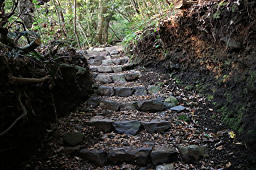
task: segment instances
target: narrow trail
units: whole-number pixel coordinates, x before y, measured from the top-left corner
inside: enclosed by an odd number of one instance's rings
[[[96,48],[87,51],[87,58],[93,76],[95,80],[94,95],[73,113],[68,117],[60,119],[57,125],[53,125],[52,129],[48,129],[48,134],[45,139],[45,143],[27,166],[27,169],[92,169],[155,169],[160,170],[183,169],[218,169],[231,168],[244,169],[247,162],[243,155],[246,151],[245,147],[219,122],[213,119],[208,115],[213,115],[214,111],[207,102],[205,98],[187,90],[180,89],[169,75],[160,73],[142,68],[136,68],[123,53],[121,47],[113,46],[114,47]]]

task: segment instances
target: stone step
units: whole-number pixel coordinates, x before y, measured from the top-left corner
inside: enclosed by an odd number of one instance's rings
[[[115,164],[127,163],[134,164],[140,166],[151,166],[149,165],[155,166],[161,164],[174,162],[178,160],[179,153],[177,148],[169,146],[155,146],[154,148],[152,147],[143,147],[139,148],[127,147],[120,148],[100,149],[84,149],[80,150],[79,155],[82,159],[86,160],[95,164],[98,166],[103,166],[109,164]]]
[[[126,65],[122,65],[106,66],[96,66],[92,65],[91,64],[90,69],[92,72],[105,73],[117,73],[119,72],[131,70],[132,68],[131,65],[133,64],[124,64]],[[131,69],[129,69],[130,67]]]
[[[173,111],[176,112],[181,112],[186,110],[187,108],[181,105],[177,105],[173,103],[166,102],[166,99],[163,97],[159,97],[157,98],[153,96],[149,96],[147,95],[145,96],[138,96],[120,97],[116,96],[108,97],[93,97],[89,98],[87,102],[87,106],[94,108],[99,106],[100,108],[104,110],[121,111],[129,111],[136,110],[142,112],[152,113],[161,112],[167,110]],[[110,94],[112,93],[113,95],[113,91],[109,91],[108,93]],[[140,97],[144,97],[141,100]],[[126,98],[132,98],[130,99],[126,100],[128,99]]]
[[[101,96],[113,96],[126,97],[134,95],[139,96],[143,95],[147,95],[147,91],[146,87],[142,86],[128,87],[119,87],[103,86],[99,86],[97,90],[96,91],[97,94]]]
[[[128,71],[130,72],[116,73],[103,73],[93,74],[93,77],[95,77],[95,80],[100,83],[102,84],[119,83],[125,83],[130,81],[134,81],[140,78],[141,77],[141,73],[138,71]]]
[[[139,131],[144,130],[149,133],[163,133],[167,131],[171,128],[171,125],[169,121],[155,119],[148,122],[145,121],[129,120],[113,121],[115,120],[105,118],[102,116],[95,116],[91,118],[90,121],[89,121],[85,123],[91,126],[94,126],[97,130],[105,132],[111,132],[113,131],[120,134],[136,135]]]
[[[127,64],[129,61],[129,57],[119,57],[111,58],[111,56],[98,56],[96,57],[92,57],[88,59],[88,63],[89,65],[100,66],[98,65],[105,66],[121,65]]]

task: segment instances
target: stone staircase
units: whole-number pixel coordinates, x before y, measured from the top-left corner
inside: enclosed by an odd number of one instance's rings
[[[100,132],[102,136],[100,141],[94,145],[87,148],[79,148],[79,157],[97,166],[102,167],[108,165],[116,165],[124,163],[132,164],[141,169],[154,168],[159,169],[172,169],[172,163],[181,158],[198,160],[206,156],[206,154],[201,146],[193,145],[185,147],[176,146],[172,141],[170,137],[174,129],[171,116],[162,116],[162,113],[166,115],[167,111],[180,112],[186,110],[186,108],[178,105],[177,99],[170,94],[158,94],[155,86],[146,86],[138,81],[142,75],[139,70],[133,69],[128,57],[123,56],[121,48],[117,47],[98,48],[87,51],[87,57],[93,77],[94,77],[96,86],[94,95],[87,101],[85,107],[95,111],[93,115],[87,120],[85,124]]]

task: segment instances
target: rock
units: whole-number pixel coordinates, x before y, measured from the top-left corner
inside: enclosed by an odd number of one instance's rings
[[[113,120],[104,118],[105,117],[99,116],[94,116],[89,122],[88,121],[89,125],[93,126],[101,131],[105,132],[109,132],[113,131],[113,128],[114,130],[112,123],[113,125]]]
[[[137,86],[139,87],[135,87],[133,88],[135,92],[134,91],[134,95],[138,96],[147,95],[147,91],[145,87],[141,86]]]
[[[98,72],[98,68],[93,66],[93,68],[91,65],[90,70],[92,72]]]
[[[103,100],[102,102],[101,100],[100,107],[103,107],[101,108],[109,110],[118,111],[120,108],[120,103],[119,103],[115,101],[107,100]]]
[[[128,63],[129,59],[128,57],[124,57],[115,59],[112,60],[114,64],[119,65],[123,65],[127,63]]]
[[[114,73],[122,72],[122,66],[116,66],[112,67],[112,69]]]
[[[134,90],[132,88],[126,87],[116,87],[114,88],[115,94],[116,96],[125,97],[131,96],[132,95]]]
[[[149,85],[148,88],[148,92],[151,94],[155,94],[160,92],[161,88],[159,86]]]
[[[98,72],[103,73],[112,73],[113,71],[111,66],[101,66],[99,67],[98,68]]]
[[[110,60],[102,60],[102,65],[105,66],[109,66],[114,64],[112,59]]]
[[[118,55],[120,52],[116,50],[112,50],[111,52],[110,50],[110,55]]]
[[[137,80],[140,76],[140,72],[137,72],[133,71],[135,72],[126,73],[125,75],[125,79],[128,81],[132,81]]]
[[[108,161],[113,164],[117,164],[125,162],[130,163],[134,161],[134,157],[127,152],[127,149],[123,148],[115,148],[111,150],[110,150],[107,157],[108,157]]]
[[[97,97],[90,97],[87,101],[87,105],[91,107],[97,107],[99,104],[100,103],[100,99]]]
[[[133,163],[142,166],[146,166],[149,161],[150,151],[151,153],[152,148],[140,148],[136,149],[128,148],[117,148],[110,150],[110,151],[108,155],[108,161],[114,164],[122,163],[126,162],[127,163]]]
[[[83,141],[84,137],[84,135],[82,133],[78,132],[70,132],[68,133],[63,136],[63,140],[64,144],[68,145],[69,146],[75,146],[79,144]]]
[[[115,83],[126,83],[126,80],[123,74],[114,74],[113,73],[112,78]]]
[[[98,66],[102,64],[102,60],[96,59],[89,59],[88,62],[88,64]]]
[[[98,74],[96,78],[94,79],[97,81],[101,83],[105,83],[106,84],[114,82],[113,81],[111,77],[111,76],[104,74]]]
[[[148,147],[150,148],[143,148],[133,149],[128,151],[129,154],[132,155],[133,159],[133,162],[138,165],[143,166],[147,165],[150,161],[149,160],[151,150],[152,152],[152,147]]]
[[[157,165],[165,163],[170,163],[176,161],[178,157],[178,153],[176,149],[172,147],[166,146],[156,146],[151,153],[151,158],[153,165]]]
[[[84,159],[85,160],[87,160],[99,166],[104,166],[107,161],[107,153],[105,151],[101,150],[95,150],[97,149],[92,150],[82,149],[80,152],[80,157]]]
[[[196,161],[198,161],[202,158],[208,157],[209,156],[207,152],[207,148],[206,146],[191,145],[184,147],[182,146],[178,147],[179,151],[181,154],[181,156],[185,162],[192,163]]]
[[[63,152],[71,154],[69,153],[78,153],[80,151],[81,147],[82,146],[77,145],[79,146],[65,147],[63,148]]]
[[[174,165],[172,164],[166,164],[164,165],[158,165],[156,168],[156,170],[175,170]]]
[[[121,104],[120,108],[120,112],[121,111],[136,110],[137,108],[137,102],[129,102]]]
[[[98,87],[97,93],[100,95],[105,96],[113,96],[114,95],[114,91],[113,87],[103,86],[99,86],[101,87]]]
[[[106,50],[103,48],[99,48],[95,47],[97,48],[93,48],[92,51],[101,52],[102,52]]]
[[[146,112],[155,112],[162,111],[166,109],[164,104],[161,100],[157,99],[149,99],[151,100],[139,101],[138,104],[138,110]]]
[[[164,132],[169,129],[171,128],[171,126],[169,122],[168,121],[160,120],[153,120],[149,122],[142,122],[142,125],[145,130],[150,133],[154,133],[157,132],[159,133]]]
[[[171,107],[178,105],[178,101],[174,96],[170,96],[164,100],[166,101],[165,102],[170,104],[173,106]]]
[[[178,105],[180,106],[177,106],[170,108],[170,110],[180,112],[185,110],[186,108],[184,106]]]
[[[113,125],[115,129],[118,133],[121,133],[133,135],[137,134],[137,133],[140,129],[141,123],[139,121],[135,121],[134,120],[130,121],[117,121],[113,123]]]

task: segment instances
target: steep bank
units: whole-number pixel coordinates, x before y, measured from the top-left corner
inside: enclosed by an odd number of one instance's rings
[[[256,81],[255,59],[256,21],[255,10],[256,5],[254,1],[231,2],[225,1],[220,2],[210,2],[203,5],[193,6],[188,9],[177,10],[175,15],[162,22],[160,28],[155,33],[153,30],[145,32],[142,39],[138,41],[136,45],[133,49],[134,58],[144,64],[144,66],[154,67],[172,74],[180,83],[182,82],[187,89],[193,89],[207,95],[208,100],[212,100],[214,105],[222,115],[221,118],[226,124],[236,130],[246,142],[248,147],[255,149],[256,134],[255,97],[256,88],[255,79]],[[210,115],[214,118],[217,115]]]

